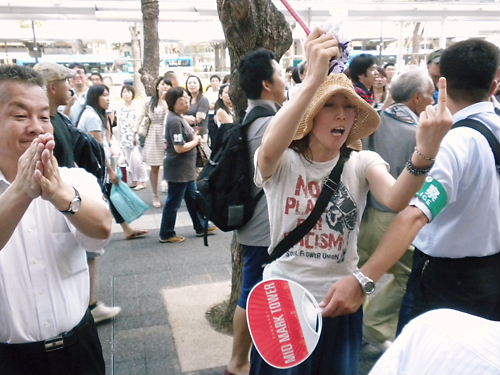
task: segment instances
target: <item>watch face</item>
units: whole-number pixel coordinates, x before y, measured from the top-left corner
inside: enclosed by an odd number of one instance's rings
[[[373,281],[369,281],[364,284],[363,289],[366,294],[372,294],[375,290],[375,283]]]
[[[72,211],[74,213],[78,212],[80,208],[81,204],[81,200],[79,196],[77,196],[71,203],[70,207],[70,211]]]

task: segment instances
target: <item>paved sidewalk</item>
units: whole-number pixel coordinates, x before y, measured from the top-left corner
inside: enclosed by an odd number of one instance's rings
[[[214,333],[203,318],[208,305],[222,301],[221,296],[228,295],[231,275],[230,244],[232,234],[218,231],[216,235],[209,237],[209,247],[203,246],[203,239],[196,237],[188,214],[182,206],[177,219],[177,233],[186,237],[186,242],[178,244],[162,244],[158,242],[158,236],[162,209],[151,208],[143,217],[133,223],[134,227],[150,229],[150,234],[146,238],[125,241],[119,225],[114,225],[113,239],[98,264],[99,280],[99,299],[110,305],[122,306],[122,313],[112,321],[103,323],[98,326],[106,363],[107,374],[222,375],[228,358],[231,337]],[[365,374],[378,355],[365,350],[362,354],[362,370]],[[151,203],[151,191],[147,189],[138,193],[145,202]],[[210,355],[210,360],[196,361],[202,355],[201,348]]]

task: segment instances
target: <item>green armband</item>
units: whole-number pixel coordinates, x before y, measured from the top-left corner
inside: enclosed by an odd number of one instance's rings
[[[427,207],[430,211],[433,219],[443,210],[447,203],[448,197],[445,189],[438,181],[433,179],[433,178],[429,176],[425,179],[425,183],[418,193],[416,194]]]

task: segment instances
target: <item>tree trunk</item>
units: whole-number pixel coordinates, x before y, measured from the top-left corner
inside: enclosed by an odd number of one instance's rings
[[[411,63],[414,65],[418,65],[419,63],[419,58],[418,54],[420,49],[420,45],[422,38],[421,24],[420,22],[416,22],[413,29],[412,38],[412,59]]]
[[[136,24],[135,25],[128,27],[131,35],[131,45],[133,65],[133,71],[134,69],[133,75],[134,89],[137,97],[141,97],[145,95],[145,91],[144,86],[141,81],[141,76],[139,72],[140,68],[141,61],[140,46],[139,35],[139,31]]]
[[[154,83],[159,74],[159,41],[158,30],[159,8],[159,4],[158,0],[141,0],[141,7],[143,22],[144,48],[143,64],[140,70],[141,76],[141,80],[148,96],[152,96],[155,91]]]
[[[246,96],[239,86],[239,78],[237,70],[241,58],[248,52],[261,47],[271,50],[275,53],[276,60],[279,61],[281,57],[289,48],[292,42],[292,35],[290,27],[283,14],[276,9],[271,0],[217,0],[218,15],[223,28],[231,62],[231,79],[230,94],[238,119],[240,120],[247,106]]]
[[[283,14],[277,10],[270,0],[217,0],[218,12],[225,36],[225,41],[228,47],[231,64],[231,79],[230,94],[238,119],[241,120],[247,105],[247,100],[246,96],[239,86],[239,77],[237,69],[241,59],[246,53],[261,47],[274,51],[277,62],[289,48],[292,42],[292,34],[289,26]],[[224,316],[229,319],[227,323],[231,323],[235,307],[240,295],[242,280],[242,254],[241,247],[234,234],[231,246],[232,274],[232,282],[230,299]]]

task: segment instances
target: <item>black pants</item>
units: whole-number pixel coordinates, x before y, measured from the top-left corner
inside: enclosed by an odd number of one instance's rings
[[[484,257],[469,257],[456,259],[431,257],[415,248],[413,262],[413,267],[407,285],[407,289],[401,305],[397,333],[398,335],[404,326],[413,318],[427,311],[440,308],[450,308],[488,319],[500,321],[500,253]]]
[[[111,190],[113,184],[111,183],[106,183],[105,186],[104,190],[104,194],[109,204],[110,210],[117,224],[121,224],[125,222],[125,221],[118,211],[117,211],[110,198]]]
[[[54,374],[75,375],[105,374],[105,365],[102,353],[102,349],[95,324],[88,309],[82,321],[75,328],[68,332],[71,337],[65,343],[64,347],[50,351],[46,351],[43,342],[24,344],[0,344],[0,374],[10,375],[13,374],[45,374],[50,375]]]

